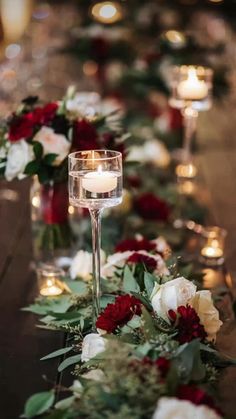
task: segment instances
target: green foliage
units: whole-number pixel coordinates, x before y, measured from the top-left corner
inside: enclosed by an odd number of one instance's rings
[[[57,357],[58,357],[65,354],[69,352],[74,348],[72,347],[65,347],[67,348],[63,348],[55,351],[45,356],[40,359],[42,361],[50,359]]]
[[[38,393],[34,395],[29,398],[25,405],[23,416],[23,417],[28,418],[33,418],[44,413],[50,409],[54,403],[55,397],[54,391],[47,391],[49,392],[44,392]]]

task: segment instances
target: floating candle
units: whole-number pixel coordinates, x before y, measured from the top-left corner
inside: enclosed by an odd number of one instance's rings
[[[177,87],[177,92],[179,97],[184,100],[196,101],[196,100],[200,101],[207,97],[208,93],[208,88],[207,83],[198,79],[197,72],[195,68],[190,66],[188,70],[187,80],[181,81]]]
[[[113,172],[106,171],[102,171],[102,167],[99,165],[97,171],[90,172],[85,174],[82,180],[82,187],[88,191],[92,193],[106,193],[110,192],[116,188],[117,186],[117,175]]]

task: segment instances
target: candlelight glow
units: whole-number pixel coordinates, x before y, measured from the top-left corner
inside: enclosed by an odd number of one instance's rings
[[[121,6],[116,2],[106,1],[104,2],[100,2],[95,4],[92,8],[91,13],[94,19],[102,23],[109,24],[110,24],[114,23],[118,21],[122,18],[122,11]]]
[[[19,39],[23,34],[30,20],[32,8],[32,0],[1,0],[1,14],[4,36],[4,40],[8,42],[15,41]]]
[[[197,168],[191,163],[187,163],[189,164],[181,164],[176,167],[176,174],[178,177],[185,178],[193,179],[196,176],[197,172]]]

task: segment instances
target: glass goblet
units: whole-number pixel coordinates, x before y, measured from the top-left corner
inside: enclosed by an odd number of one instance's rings
[[[101,283],[100,274],[101,226],[101,220],[102,212],[104,208],[112,207],[118,205],[122,202],[122,188],[123,184],[122,167],[122,156],[119,152],[108,150],[94,150],[92,151],[81,151],[73,153],[69,155],[69,195],[70,205],[78,207],[88,208],[91,216],[92,234],[93,262],[93,285],[92,289],[93,297],[93,325],[95,327],[96,319],[100,311]]]

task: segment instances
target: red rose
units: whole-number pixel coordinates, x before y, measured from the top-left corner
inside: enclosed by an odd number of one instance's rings
[[[9,135],[9,139],[11,142],[15,142],[19,140],[24,139],[30,138],[33,134],[33,130],[34,126],[33,122],[30,117],[26,114],[27,115],[17,116],[14,115],[10,123]]]
[[[152,251],[156,249],[156,245],[150,241],[144,238],[140,239],[127,239],[120,242],[116,247],[116,252],[135,251],[144,250],[148,252]]]
[[[222,412],[215,405],[214,401],[211,396],[210,396],[201,389],[193,385],[180,385],[177,390],[176,396],[180,399],[189,401],[196,405],[206,405],[215,410],[218,414],[222,415]]]
[[[136,298],[128,294],[126,295],[118,296],[113,304],[108,304],[104,310],[99,316],[96,323],[96,328],[104,330],[110,333],[115,332],[118,327],[121,327],[128,323],[128,321],[132,319],[133,315],[141,316],[141,302]]]
[[[127,259],[127,263],[134,264],[141,264],[145,265],[145,266],[149,272],[153,272],[157,267],[157,262],[154,257],[149,256],[139,253],[135,252]]]
[[[204,326],[200,324],[200,319],[195,310],[191,306],[187,305],[186,307],[182,306],[178,307],[177,311],[177,315],[173,310],[169,310],[168,314],[170,318],[173,322],[178,322],[176,327],[178,331],[176,338],[181,344],[192,341],[194,339],[198,338],[203,341],[207,337],[207,333],[205,331]]]
[[[163,200],[151,193],[147,192],[142,195],[136,200],[135,205],[136,210],[141,217],[147,220],[162,221],[167,221],[169,217],[170,213],[170,209],[167,203]]]
[[[36,125],[45,125],[52,121],[55,116],[58,107],[57,103],[49,103],[43,107],[39,107],[35,108],[33,112],[31,114],[33,123]]]
[[[91,123],[84,119],[85,120],[77,121],[74,123],[73,132],[73,141],[72,146],[73,150],[78,151],[88,150],[92,150],[100,148],[97,139],[98,141],[98,136],[97,132],[95,128]]]

